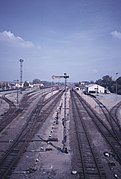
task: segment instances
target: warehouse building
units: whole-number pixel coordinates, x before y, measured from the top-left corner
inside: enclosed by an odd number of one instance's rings
[[[86,89],[87,93],[104,93],[102,94],[106,93],[110,93],[109,90],[99,85],[95,84],[90,84],[86,86]]]

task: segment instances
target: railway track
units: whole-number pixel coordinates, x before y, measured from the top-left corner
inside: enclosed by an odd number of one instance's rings
[[[97,128],[98,130],[104,138],[107,143],[110,147],[115,156],[116,159],[119,163],[121,166],[121,144],[117,138],[115,136],[111,130],[109,130],[109,128],[101,119],[97,114],[91,107],[79,94],[75,92],[75,95],[80,99],[80,103],[82,104],[84,108],[87,112],[88,114],[91,118],[93,122]]]
[[[73,92],[71,92],[72,108],[73,117],[75,126],[76,133],[78,144],[79,151],[80,157],[79,156],[80,160],[79,164],[80,166],[80,178],[89,179],[87,178],[98,179],[106,179],[106,176],[95,149],[94,148],[92,144],[92,143],[89,132],[88,131],[86,122],[89,122],[83,119],[82,113],[80,111],[82,110],[80,104],[80,100],[77,95]]]
[[[121,128],[120,124],[118,120],[117,113],[118,110],[121,105],[121,102],[117,104],[117,105],[113,107],[111,111],[108,110],[107,107],[96,98],[93,98],[96,103],[97,103],[101,110],[104,115],[105,118],[108,123],[109,127],[110,126],[113,133],[119,142],[121,141]]]
[[[2,96],[2,99],[6,101],[9,105],[9,107],[8,111],[4,114],[3,115],[0,120],[0,133],[3,129],[4,130],[5,127],[13,121],[13,119],[14,119],[20,114],[21,114],[24,109],[28,109],[27,108],[31,103],[33,100],[37,98],[37,94],[39,97],[40,93],[37,92],[39,91],[31,91],[25,94],[20,102],[19,106],[16,109],[16,105],[6,97],[6,94]]]
[[[78,98],[78,101],[79,105],[83,107],[83,111],[84,109],[88,115],[91,119],[91,120],[96,128],[98,129],[96,130],[100,133],[109,149],[108,149],[112,154],[114,159],[117,163],[118,167],[119,166],[121,165],[121,144],[112,131],[112,130],[109,129],[109,125],[108,127],[102,120],[95,110],[93,109],[92,108],[77,92],[73,91],[71,93]],[[85,121],[87,120],[86,126],[87,124],[88,128],[88,132],[89,131],[93,130],[92,124],[91,126],[90,120],[84,119]],[[83,113],[82,109],[81,108],[80,111],[82,111],[82,115]],[[120,175],[119,179],[121,177],[121,173]],[[89,128],[92,127],[91,129]]]
[[[111,115],[115,118],[116,121],[119,125],[121,128],[121,125],[119,121],[119,119],[118,112],[121,107],[121,101],[113,107],[110,111]]]
[[[35,107],[28,118],[26,123],[23,127],[21,131],[16,138],[12,143],[7,151],[6,151],[1,159],[0,164],[0,178],[3,179],[9,178],[12,172],[15,168],[20,158],[25,151],[29,143],[32,139],[38,130],[42,125],[47,118],[53,110],[57,104],[61,97],[63,93],[63,91],[59,91],[59,92],[55,94],[46,100],[45,101],[45,96],[46,94],[43,95],[40,100]]]
[[[2,115],[6,115],[6,116],[11,113],[13,113],[15,108],[16,108],[15,104],[7,98],[6,97],[5,93],[1,98],[3,100],[9,104],[9,108],[7,112],[4,114]]]
[[[6,112],[1,116],[0,123],[0,132],[10,123],[17,114],[16,109],[16,107],[14,103],[7,98],[6,98],[4,94],[1,98],[9,104],[9,109],[6,111],[8,112]]]

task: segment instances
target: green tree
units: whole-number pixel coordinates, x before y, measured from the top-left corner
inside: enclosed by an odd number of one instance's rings
[[[27,81],[25,81],[23,86],[26,88],[27,87],[29,87],[29,82]]]
[[[88,83],[92,84],[96,83],[92,80]]]
[[[121,84],[121,78],[120,76],[117,80],[117,82],[120,86]]]
[[[40,79],[37,79],[37,78],[33,80],[33,84],[40,84],[41,83]]]
[[[120,94],[121,94],[121,78],[120,76],[117,80],[117,93]]]
[[[113,78],[108,75],[106,75],[101,78],[103,79],[99,79],[96,81],[96,85],[97,84],[106,88],[108,88],[109,91],[114,92],[115,86],[114,84],[116,83],[111,79]]]
[[[103,86],[103,80],[102,79],[98,79],[95,83],[101,86]]]
[[[108,75],[102,77],[103,82],[103,86],[106,88],[107,86],[109,89],[112,83],[113,82],[112,77],[111,77]]]

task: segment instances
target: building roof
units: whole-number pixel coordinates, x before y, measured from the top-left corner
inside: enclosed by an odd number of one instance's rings
[[[97,86],[103,88],[104,88],[104,87],[97,84],[90,84],[85,87],[88,87]]]

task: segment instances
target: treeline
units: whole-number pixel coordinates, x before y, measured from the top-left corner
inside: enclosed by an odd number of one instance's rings
[[[47,81],[42,81],[39,79],[34,79],[32,82],[32,84],[42,84],[46,87],[55,86],[57,85],[60,86],[65,84],[60,82],[55,82],[51,81],[53,82]]]
[[[101,86],[102,86],[107,89],[112,93],[116,93],[121,95],[121,77],[118,77],[118,78],[114,80],[113,78],[112,80],[112,77],[108,75],[103,76],[102,78],[95,81],[83,81],[78,83],[74,83],[75,86],[81,88],[79,89],[85,90],[85,87],[90,84],[97,84]]]
[[[107,75],[105,76],[103,76],[102,79],[98,79],[95,83],[102,86],[106,88],[111,92],[114,93],[121,94],[121,77],[119,77],[115,80],[113,80],[111,76]]]
[[[12,83],[6,82],[0,82],[0,91],[9,90],[10,90],[14,89],[14,85]]]
[[[32,82],[32,84],[43,84],[45,86],[53,86],[55,84],[53,82],[45,81],[41,81],[41,80],[36,78],[36,80],[35,78]]]

